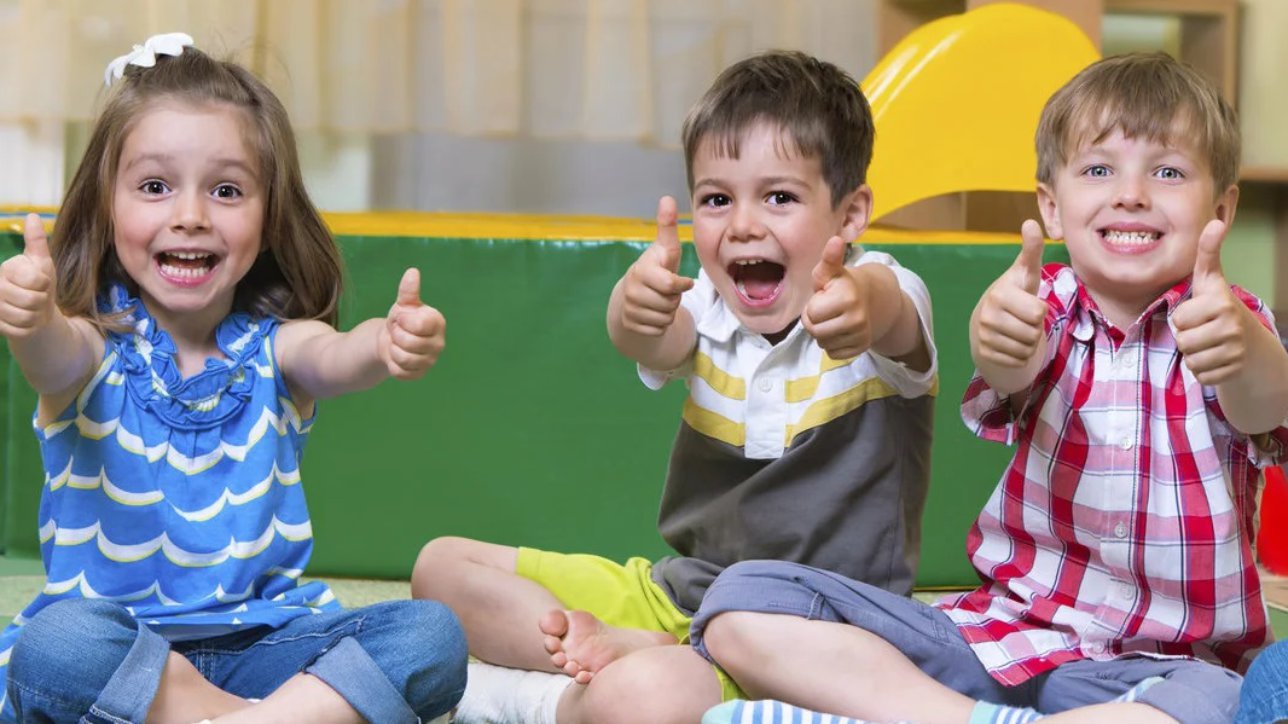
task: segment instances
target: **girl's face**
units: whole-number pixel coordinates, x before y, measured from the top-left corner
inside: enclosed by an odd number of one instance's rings
[[[140,297],[162,328],[173,331],[180,327],[197,334],[211,335],[215,326],[231,311],[236,287],[260,254],[266,202],[258,161],[247,142],[248,122],[242,111],[224,104],[193,104],[174,100],[155,103],[138,118],[124,141],[113,191],[114,249],[124,269],[140,289]]]

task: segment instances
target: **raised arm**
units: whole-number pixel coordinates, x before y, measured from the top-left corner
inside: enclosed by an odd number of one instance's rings
[[[28,214],[24,227],[24,252],[0,264],[0,332],[8,341],[10,348],[26,379],[40,397],[42,418],[56,413],[73,398],[90,378],[103,352],[104,338],[87,319],[65,316],[56,305],[56,275],[43,225],[37,214]]]
[[[883,264],[864,264],[847,268],[845,261],[848,244],[837,235],[827,241],[821,260],[813,270],[814,294],[807,303],[802,315],[802,324],[831,358],[839,360],[856,357],[869,349],[883,356],[906,364],[915,371],[923,372],[931,366],[930,352],[915,305],[903,291],[893,270]]]
[[[608,304],[607,325],[609,336],[615,347],[625,356],[648,368],[659,370],[670,370],[679,367],[692,352],[696,344],[696,332],[692,316],[680,305],[682,294],[693,286],[695,280],[678,275],[681,253],[678,236],[676,202],[670,196],[661,198],[658,206],[656,239],[632,265],[614,287]]]
[[[415,268],[406,270],[399,284],[396,300],[386,318],[369,319],[346,332],[339,332],[326,323],[314,320],[288,322],[277,333],[277,357],[282,373],[296,398],[297,407],[307,407],[311,402],[369,388],[390,376],[407,380],[419,378],[435,364],[445,344],[445,318],[437,310],[421,302],[419,272]]]
[[[1234,295],[1223,273],[1220,261],[1220,251],[1227,228],[1223,222],[1215,220],[1208,223],[1200,237],[1193,275],[1191,298],[1180,305],[1173,315],[1177,346],[1186,364],[1201,384],[1215,386],[1221,407],[1230,423],[1242,432],[1252,435],[1270,431],[1282,424],[1288,413],[1288,356],[1275,333],[1262,324],[1253,312]]]
[[[1040,283],[1044,238],[1036,221],[1028,220],[1021,226],[1022,248],[1015,261],[985,292],[971,315],[969,330],[972,359],[984,380],[1000,395],[1012,395],[1025,392],[1033,383],[1046,352],[1046,338],[1044,322],[1048,306],[1037,294]]]

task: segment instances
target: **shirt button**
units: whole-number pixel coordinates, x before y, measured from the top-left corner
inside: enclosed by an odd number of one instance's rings
[[[1121,597],[1125,599],[1130,599],[1134,597],[1134,590],[1130,583],[1123,582],[1119,584],[1119,592]]]
[[[766,378],[761,378],[757,384],[760,391],[767,393],[773,389],[774,383],[772,379]]]
[[[1104,644],[1099,642],[1095,642],[1088,647],[1091,653],[1097,655],[1104,653],[1105,649]]]
[[[1121,538],[1126,538],[1128,531],[1128,529],[1125,523],[1119,521],[1114,528],[1114,533],[1116,537]]]
[[[1134,445],[1134,439],[1130,436],[1124,436],[1119,443],[1119,447],[1123,450],[1130,450]]]

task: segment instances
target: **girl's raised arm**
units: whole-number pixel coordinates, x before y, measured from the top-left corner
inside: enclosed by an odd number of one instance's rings
[[[41,397],[41,418],[48,413],[55,414],[76,395],[92,375],[104,349],[104,338],[87,319],[64,316],[56,304],[56,275],[43,225],[38,215],[28,214],[24,228],[25,252],[5,261],[0,267],[0,332],[5,338],[27,381]]]
[[[296,406],[303,410],[313,401],[369,388],[390,376],[402,379],[418,379],[435,364],[445,344],[445,319],[439,311],[421,302],[419,271],[413,268],[406,271],[401,279],[396,299],[387,317],[370,319],[343,333],[320,321],[303,320],[284,323],[277,335],[276,351],[281,372],[296,398]]]

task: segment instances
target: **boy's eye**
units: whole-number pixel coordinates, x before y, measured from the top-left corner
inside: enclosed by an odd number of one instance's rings
[[[239,198],[244,194],[239,188],[231,184],[219,184],[212,192],[216,198],[225,199],[232,199]]]
[[[1102,178],[1110,175],[1110,171],[1108,167],[1102,164],[1095,164],[1084,170],[1084,175],[1097,178]]]
[[[160,195],[165,193],[169,190],[167,185],[162,181],[155,179],[148,179],[138,186],[139,190],[148,195]]]
[[[1159,169],[1155,172],[1158,177],[1165,180],[1179,180],[1185,177],[1183,172],[1178,168],[1167,166]]]
[[[781,205],[791,203],[796,201],[796,197],[792,194],[780,191],[770,192],[766,200],[772,205]]]
[[[721,207],[731,204],[731,199],[727,196],[723,194],[710,194],[701,198],[700,202],[702,206]]]

